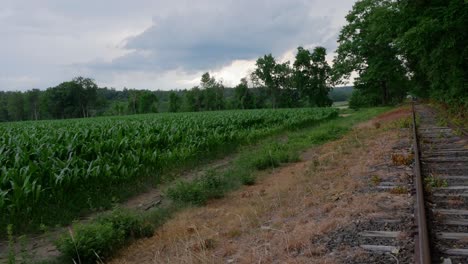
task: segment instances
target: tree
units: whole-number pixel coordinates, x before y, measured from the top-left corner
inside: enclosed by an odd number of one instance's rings
[[[39,119],[40,107],[40,93],[41,93],[39,89],[34,89],[26,92],[26,97],[29,119],[33,120],[37,120]]]
[[[14,92],[10,93],[7,99],[7,106],[8,116],[10,121],[20,121],[25,119],[24,108],[24,101],[23,94],[20,92]]]
[[[466,85],[468,78],[468,33],[466,29],[468,22],[468,6],[466,1],[456,0],[411,1],[403,0],[396,4],[396,16],[400,23],[396,29],[398,34],[394,45],[399,49],[411,80],[414,93],[421,97],[430,97],[446,104],[460,113],[461,108],[468,109],[468,89]]]
[[[204,108],[204,94],[200,89],[198,86],[194,86],[191,90],[188,90],[185,94],[185,109],[188,111],[193,112],[202,111]]]
[[[397,49],[394,44],[395,34],[394,30],[400,22],[397,18],[394,6],[396,3],[389,0],[362,0],[355,3],[352,10],[346,17],[348,24],[343,27],[340,33],[338,40],[339,46],[337,50],[337,55],[334,60],[334,81],[338,82],[344,79],[349,78],[352,72],[356,72],[360,75],[355,81],[355,88],[360,91],[361,95],[369,98],[369,102],[374,105],[379,104],[385,105],[395,101],[400,101],[405,97],[407,90],[407,81],[406,72],[398,56]]]
[[[91,110],[96,106],[97,98],[97,88],[98,88],[96,84],[93,79],[88,78],[80,77],[73,78],[72,82],[77,84],[78,90],[77,95],[75,95],[75,101],[76,99],[80,108],[82,117],[91,117]]]
[[[129,112],[133,114],[137,114],[138,112],[138,91],[134,90],[128,90],[128,106]]]
[[[149,91],[140,91],[138,97],[138,113],[157,113],[158,111],[158,103],[159,101],[157,97],[153,92]]]
[[[292,89],[291,84],[291,77],[292,71],[288,62],[283,63],[279,64],[271,54],[268,54],[256,60],[256,69],[253,74],[255,77],[255,79],[261,80],[265,86],[267,88],[271,98],[273,108],[277,108],[280,95],[280,89]]]
[[[178,96],[176,92],[172,91],[171,91],[169,95],[169,112],[178,112],[181,107],[181,100],[180,96]]]
[[[328,64],[326,60],[326,49],[322,47],[315,47],[311,55],[312,65],[312,85],[314,92],[314,105],[321,107],[326,106],[331,106],[332,102],[328,95],[331,89],[331,68]]]
[[[250,109],[255,108],[255,99],[253,93],[249,90],[248,85],[247,79],[246,78],[242,78],[240,82],[234,89],[234,94],[235,106],[236,108],[245,109]]]
[[[202,75],[200,86],[203,91],[204,110],[220,110],[225,108],[224,93],[224,88],[223,83],[217,82],[215,78],[210,76],[211,75],[207,72]]]
[[[330,106],[332,102],[327,95],[331,89],[331,68],[326,61],[326,49],[322,47],[315,47],[312,53],[308,50],[298,46],[298,49],[294,64],[294,81],[295,85],[299,90],[303,98],[307,98],[309,106]]]
[[[9,120],[8,114],[7,103],[7,96],[5,92],[1,91],[0,92],[0,122],[5,122]]]

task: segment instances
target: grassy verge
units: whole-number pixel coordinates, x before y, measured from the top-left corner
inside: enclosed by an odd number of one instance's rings
[[[172,202],[164,208],[157,208],[142,214],[128,212],[122,213],[120,208],[111,213],[114,217],[105,217],[83,225],[75,225],[72,232],[64,234],[56,243],[63,256],[59,261],[79,260],[83,263],[93,263],[107,259],[116,251],[133,239],[149,235],[149,231],[163,223],[175,213],[183,208],[191,206],[200,206],[205,204],[211,199],[221,198],[228,192],[239,188],[244,185],[250,185],[255,183],[259,171],[274,168],[286,163],[298,161],[300,157],[300,152],[312,146],[321,144],[341,137],[353,128],[355,124],[369,119],[389,109],[390,108],[370,108],[357,111],[349,110],[343,110],[349,115],[325,122],[312,127],[305,128],[260,140],[256,145],[242,147],[237,154],[233,163],[227,168],[221,171],[209,170],[201,177],[190,180],[179,180],[170,185],[166,191],[166,195]]]

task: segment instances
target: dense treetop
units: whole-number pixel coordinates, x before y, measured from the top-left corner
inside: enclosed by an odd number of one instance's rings
[[[408,92],[419,97],[434,99],[458,110],[467,108],[468,104],[467,74],[468,64],[468,48],[466,27],[468,23],[468,5],[466,1],[460,0],[420,0],[416,1],[408,0],[395,1],[387,0],[362,0],[355,3],[352,9],[346,17],[347,23],[340,32],[338,41],[339,45],[334,62],[334,80],[344,80],[353,72],[357,72],[359,76],[355,82],[356,91],[351,101],[351,106],[386,104],[399,101],[406,96]]]

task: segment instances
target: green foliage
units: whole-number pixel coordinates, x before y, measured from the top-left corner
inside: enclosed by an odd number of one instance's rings
[[[54,225],[59,221],[66,223],[82,212],[95,209],[111,207],[113,197],[120,200],[131,191],[151,182],[157,181],[159,172],[174,168],[221,151],[229,146],[234,147],[277,132],[281,130],[298,128],[338,116],[335,109],[281,109],[277,110],[261,110],[149,115],[133,116],[118,118],[105,118],[27,123],[8,123],[0,126],[0,171],[1,175],[0,188],[0,220],[2,224],[14,223],[21,229],[34,227],[38,228],[41,224]]]
[[[292,70],[288,62],[282,63],[277,63],[274,57],[270,54],[261,57],[257,59],[256,64],[256,68],[252,76],[258,81],[263,82],[269,93],[271,100],[273,108],[278,108],[281,97],[281,91],[286,90],[292,90]]]
[[[395,43],[401,50],[402,54],[405,58],[413,76],[414,93],[421,97],[429,97],[445,103],[454,109],[468,108],[468,94],[466,86],[468,62],[468,33],[466,29],[468,22],[468,6],[466,1],[456,0],[449,0],[445,1],[402,1],[399,6],[401,19],[407,22],[402,24]]]
[[[246,79],[242,77],[240,84],[235,87],[234,89],[235,107],[241,109],[251,109],[255,108],[255,98],[254,96],[248,87],[248,84]]]
[[[240,178],[243,185],[254,185],[256,182],[256,178],[254,174],[253,173],[245,172],[240,174]]]
[[[152,236],[154,230],[152,226],[148,224],[131,212],[117,209],[110,213],[101,217],[90,223],[74,225],[68,234],[63,234],[56,242],[58,250],[67,258],[72,259],[78,263],[94,263],[98,260],[104,260],[113,254],[117,250],[123,246],[129,239]]]
[[[225,186],[225,179],[221,177],[222,176],[213,172],[207,172],[205,175],[190,182],[184,181],[179,181],[174,185],[169,188],[166,193],[168,197],[175,201],[179,202],[188,203],[196,205],[203,205],[210,199],[216,198],[220,198],[224,196]]]
[[[125,238],[123,230],[114,230],[110,223],[92,223],[90,224],[75,225],[72,232],[71,230],[69,235],[63,235],[56,243],[59,251],[63,254],[79,263],[95,263],[97,258],[105,259],[115,250],[123,246]]]
[[[279,167],[283,163],[298,161],[299,157],[298,158],[297,154],[290,153],[284,145],[278,143],[274,143],[267,146],[262,149],[261,153],[256,153],[255,157],[253,157],[252,162],[253,165],[256,169],[261,170]]]
[[[322,47],[317,47],[311,52],[299,46],[296,56],[296,59],[294,63],[294,79],[295,85],[299,90],[303,98],[307,98],[310,106],[330,106],[332,102],[327,96],[331,89],[331,68],[326,61],[326,49]]]
[[[362,0],[356,2],[349,14],[346,17],[348,24],[344,26],[340,33],[338,41],[339,45],[337,51],[337,55],[334,60],[334,80],[338,82],[343,79],[348,79],[353,71],[358,73],[359,77],[355,79],[355,88],[361,92],[355,96],[354,104],[359,103],[374,105],[380,104],[385,105],[403,100],[408,89],[406,72],[398,56],[398,50],[393,43],[395,35],[393,31],[400,22],[397,17],[394,11],[394,4],[392,1],[382,0],[377,1],[371,0]]]
[[[374,105],[378,105],[379,99],[376,95],[366,94],[359,90],[354,90],[349,101],[349,107],[352,109],[357,109],[363,107],[369,107]]]
[[[432,176],[426,177],[424,178],[425,190],[428,192],[432,192],[433,188],[449,187],[448,186],[447,180]]]
[[[185,111],[205,111],[220,110],[225,109],[224,86],[213,77],[207,72],[202,75],[200,86],[196,86],[191,89],[185,93]]]
[[[421,1],[361,0],[356,2],[352,9],[346,17],[348,24],[341,30],[338,42],[337,56],[334,60],[334,77],[335,81],[346,80],[354,71],[360,75],[355,81],[355,88],[361,92],[354,97],[354,107],[382,104],[393,104],[402,101],[408,92],[424,98],[432,98],[445,103],[453,109],[462,110],[468,107],[468,94],[466,89],[468,52],[467,33],[466,26],[468,22],[468,5],[461,0],[435,1]]]
[[[136,238],[149,237],[153,235],[154,231],[154,227],[143,219],[132,212],[127,210],[117,208],[112,211],[97,218],[96,222],[105,224],[110,223],[114,230],[119,230],[123,231],[125,238]]]
[[[308,139],[310,143],[315,144],[321,144],[328,141],[333,140],[340,138],[343,134],[350,130],[349,129],[349,128],[345,126],[338,126],[331,124],[327,124],[324,128],[315,130],[311,132],[307,139]]]
[[[181,98],[174,92],[172,90],[169,96],[169,112],[177,112],[180,110],[181,106]]]

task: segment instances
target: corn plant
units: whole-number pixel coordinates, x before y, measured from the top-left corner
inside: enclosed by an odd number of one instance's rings
[[[237,110],[193,113],[153,114],[118,117],[105,117],[82,119],[10,123],[0,124],[0,226],[13,224],[20,229],[43,225],[52,225],[69,222],[74,218],[91,209],[109,207],[114,197],[125,198],[132,186],[136,189],[160,178],[162,173],[208,156],[225,148],[252,142],[262,137],[288,129],[296,129],[338,116],[336,110],[330,108]]]

